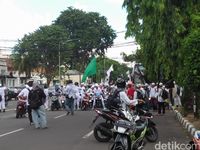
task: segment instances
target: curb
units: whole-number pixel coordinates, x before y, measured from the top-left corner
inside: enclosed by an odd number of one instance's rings
[[[182,124],[183,128],[185,128],[192,136],[193,137],[197,134],[195,133],[200,133],[200,130],[197,130],[188,120],[184,119],[180,112],[179,112],[173,108],[172,109],[174,113],[175,113],[176,117],[181,124]]]

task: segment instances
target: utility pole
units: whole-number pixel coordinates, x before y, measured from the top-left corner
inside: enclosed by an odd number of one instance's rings
[[[60,63],[60,41],[59,43],[59,83],[61,83],[61,76]]]

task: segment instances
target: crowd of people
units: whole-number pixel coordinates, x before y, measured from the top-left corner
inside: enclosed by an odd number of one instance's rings
[[[50,110],[51,104],[52,104],[50,95],[56,95],[60,104],[61,104],[61,101],[65,101],[64,108],[67,112],[66,115],[74,115],[74,110],[79,110],[83,108],[83,106],[93,109],[99,105],[99,102],[102,109],[106,109],[107,99],[109,94],[113,92],[116,89],[120,89],[120,98],[122,102],[122,107],[126,108],[128,104],[129,105],[136,106],[139,101],[137,100],[142,100],[145,104],[146,109],[152,109],[153,111],[157,111],[158,115],[162,115],[165,114],[165,108],[171,104],[177,106],[181,106],[181,99],[180,99],[182,92],[174,81],[174,86],[172,89],[168,89],[161,83],[139,84],[134,84],[130,81],[126,82],[123,78],[118,78],[115,84],[111,85],[107,85],[102,83],[98,84],[99,83],[87,84],[82,83],[80,84],[76,82],[73,84],[72,80],[68,80],[65,86],[56,85],[53,90],[49,91],[47,85],[41,87],[38,83],[31,80],[28,81],[26,87],[21,91],[17,97],[19,101],[23,101],[26,106],[29,120],[30,124],[34,124],[36,128],[47,128],[46,110]],[[40,103],[38,108],[36,109],[31,108],[29,104],[30,103],[29,99],[31,99],[31,94],[30,94],[32,90],[38,90],[40,94],[41,103]],[[6,107],[5,106],[5,88],[0,86],[0,113],[1,111],[5,112]],[[165,97],[163,96],[165,92]]]

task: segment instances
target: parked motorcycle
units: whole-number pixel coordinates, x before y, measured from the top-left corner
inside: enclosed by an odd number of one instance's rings
[[[133,121],[119,120],[114,124],[114,134],[117,134],[113,146],[112,144],[111,150],[143,150],[145,145],[144,139],[147,131],[148,121],[148,119],[144,119],[143,122],[137,123]]]
[[[145,135],[146,139],[150,142],[156,142],[158,138],[158,132],[155,123],[150,119],[153,118],[152,114],[141,110],[139,114],[132,115],[129,111],[127,111],[120,109],[105,110],[101,110],[95,109],[95,111],[97,114],[97,115],[93,121],[92,124],[93,124],[96,122],[99,117],[101,117],[105,119],[105,122],[101,122],[96,125],[94,129],[94,136],[97,141],[102,142],[108,142],[113,136],[112,130],[115,122],[121,119],[121,120],[130,121],[134,120],[136,123],[140,123],[143,121],[140,119],[140,115],[141,116],[145,117],[148,121],[147,131]],[[138,119],[135,119],[136,118]]]
[[[156,142],[158,139],[158,131],[156,127],[156,124],[152,121],[153,117],[153,115],[147,111],[141,109],[140,108],[136,114],[139,116],[142,116],[148,119],[148,126],[147,131],[145,137],[147,140],[147,141],[152,142]],[[135,122],[139,122],[142,120],[138,120]]]
[[[97,141],[102,142],[108,142],[113,136],[112,130],[114,126],[114,124],[116,121],[121,119],[128,120],[122,112],[116,109],[108,110],[103,110],[95,109],[95,111],[97,114],[97,115],[93,121],[92,120],[92,125],[96,122],[99,117],[101,117],[105,119],[105,122],[101,122],[96,125],[94,129],[94,136]]]

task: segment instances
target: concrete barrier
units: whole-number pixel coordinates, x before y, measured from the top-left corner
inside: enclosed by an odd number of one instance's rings
[[[194,135],[198,132],[199,134],[200,131],[199,131],[195,128],[193,124],[191,124],[188,120],[184,119],[180,112],[179,112],[172,107],[172,109],[175,114],[178,121],[182,124],[183,128],[185,128],[194,138]]]

